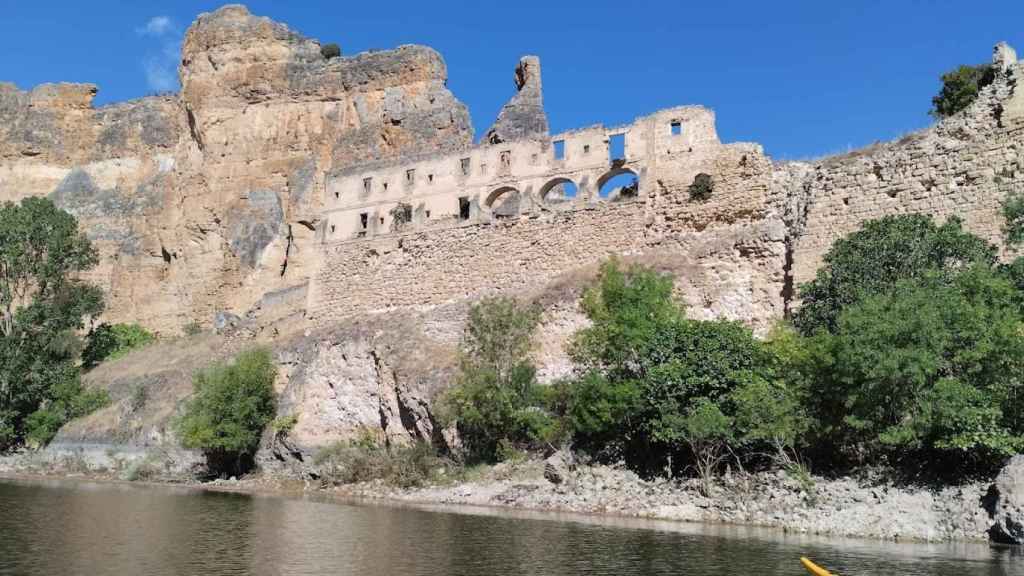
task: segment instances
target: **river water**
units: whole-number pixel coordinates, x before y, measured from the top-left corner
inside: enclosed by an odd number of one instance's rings
[[[67,481],[39,482],[0,481],[0,575],[321,575],[610,575],[619,576],[800,575],[799,556],[808,554],[844,575],[931,575],[956,576],[1024,574],[1024,554],[980,544],[939,545],[901,544],[814,538],[753,529],[712,527],[668,522],[604,519],[559,515],[413,508],[376,505],[353,505],[311,499],[244,495],[163,487]]]

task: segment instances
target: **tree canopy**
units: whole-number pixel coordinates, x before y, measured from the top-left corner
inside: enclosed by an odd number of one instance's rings
[[[77,333],[84,327],[86,319],[98,315],[103,309],[103,297],[100,289],[83,281],[79,275],[95,266],[98,260],[97,252],[85,235],[80,232],[75,218],[44,198],[27,198],[19,204],[5,203],[0,209],[0,450],[24,440],[30,425],[37,424],[55,433],[55,423],[62,423],[79,412],[68,407],[79,403],[72,400],[81,392],[77,363],[81,345]],[[53,433],[40,432],[32,435],[36,440],[47,442]],[[84,403],[93,407],[96,401]],[[30,419],[38,410],[43,412]]]

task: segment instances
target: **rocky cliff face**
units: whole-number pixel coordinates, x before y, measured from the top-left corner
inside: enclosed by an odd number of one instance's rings
[[[43,85],[28,92],[0,83],[0,200],[16,200],[29,195],[50,197],[78,217],[102,252],[102,262],[91,278],[107,290],[110,320],[139,321],[159,331],[174,333],[193,319],[209,325],[218,310],[250,310],[268,293],[305,285],[316,263],[313,245],[322,173],[360,161],[466,147],[473,141],[467,109],[445,88],[446,68],[440,56],[429,48],[414,46],[326,60],[317,41],[308,39],[271,20],[252,15],[243,6],[228,6],[200,16],[187,32],[182,51],[180,94],[96,108],[91,105],[97,88],[91,85]]]

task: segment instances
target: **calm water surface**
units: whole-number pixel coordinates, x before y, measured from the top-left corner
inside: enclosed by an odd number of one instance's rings
[[[263,497],[154,487],[74,482],[0,482],[0,574],[7,575],[309,575],[615,575],[804,575],[796,560],[802,553],[820,559],[844,575],[1024,575],[1024,554],[982,545],[948,545],[886,544],[863,541],[818,539],[747,529],[726,529],[662,522],[587,519],[532,514],[461,513],[381,506],[349,505],[298,498]]]

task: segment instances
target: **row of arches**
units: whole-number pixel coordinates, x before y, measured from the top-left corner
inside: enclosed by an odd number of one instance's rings
[[[639,183],[637,174],[631,169],[621,167],[608,172],[597,180],[598,197],[612,200],[636,195]],[[510,216],[518,213],[521,200],[521,192],[513,186],[502,186],[489,193],[485,199],[484,206],[498,216]],[[571,178],[557,177],[544,184],[540,189],[538,195],[542,202],[549,204],[571,201],[578,195],[579,187]]]

